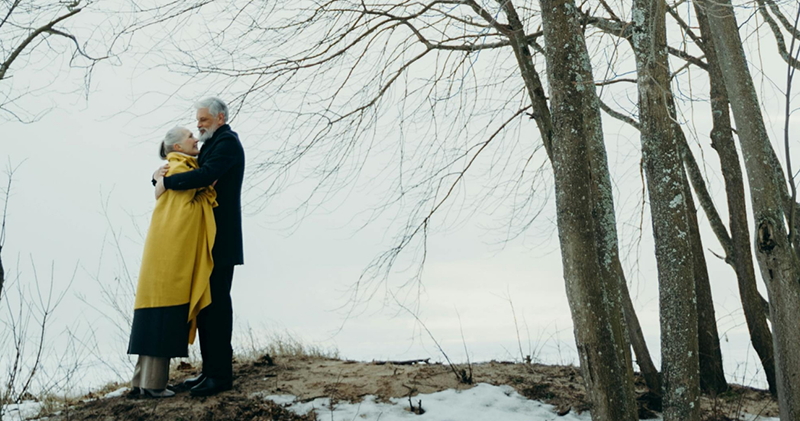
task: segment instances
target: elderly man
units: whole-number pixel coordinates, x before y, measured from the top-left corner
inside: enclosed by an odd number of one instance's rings
[[[200,133],[199,140],[203,142],[198,159],[199,166],[196,170],[166,177],[164,167],[157,170],[153,177],[157,195],[167,189],[178,190],[191,189],[214,185],[217,195],[218,206],[214,209],[217,231],[212,252],[214,267],[210,276],[211,304],[199,313],[197,322],[203,366],[202,373],[197,377],[186,380],[183,385],[188,387],[192,396],[209,396],[232,388],[232,350],[231,341],[233,313],[230,292],[235,265],[243,265],[243,249],[241,215],[241,192],[245,162],[244,152],[236,132],[232,131],[228,123],[228,108],[222,100],[212,97],[195,103],[197,124]]]

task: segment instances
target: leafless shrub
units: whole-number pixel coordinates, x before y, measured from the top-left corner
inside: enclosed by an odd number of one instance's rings
[[[13,277],[5,271],[0,295],[0,371],[0,420],[6,410],[10,410],[12,404],[18,404],[24,401],[37,400],[68,392],[82,363],[82,356],[67,330],[56,337],[52,332],[55,312],[71,288],[77,268],[73,270],[71,278],[61,287],[56,286],[55,264],[51,264],[49,281],[40,281],[34,257],[30,257],[30,272],[23,272],[18,257],[14,266]],[[9,198],[15,169],[10,166],[7,172],[8,179],[3,207],[2,226],[0,233],[0,246],[5,240],[5,225],[8,213]]]

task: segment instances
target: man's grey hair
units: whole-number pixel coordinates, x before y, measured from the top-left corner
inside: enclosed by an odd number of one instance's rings
[[[168,153],[174,151],[174,145],[178,143],[184,139],[187,129],[183,127],[177,126],[168,131],[163,141],[161,142],[159,154],[162,159],[166,159]]]
[[[208,108],[209,112],[216,117],[221,113],[223,114],[223,117],[226,123],[228,122],[228,108],[224,101],[216,97],[209,97],[198,101],[195,105],[195,109],[199,109]]]

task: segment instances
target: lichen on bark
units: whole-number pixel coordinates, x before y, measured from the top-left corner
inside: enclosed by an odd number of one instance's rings
[[[626,326],[623,319],[617,265],[618,257],[615,222],[610,179],[603,140],[600,112],[584,38],[579,25],[579,14],[573,2],[566,0],[541,0],[545,46],[550,92],[553,137],[551,158],[555,177],[557,217],[565,280],[581,367],[593,406],[592,415],[594,420],[636,420],[637,416],[632,379],[632,367]]]

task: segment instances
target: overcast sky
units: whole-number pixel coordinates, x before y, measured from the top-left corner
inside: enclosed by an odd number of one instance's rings
[[[68,326],[97,331],[102,355],[124,355],[126,343],[100,311],[108,311],[96,282],[111,285],[126,273],[136,276],[150,214],[154,204],[150,175],[161,163],[155,151],[165,131],[178,124],[195,129],[192,102],[208,94],[227,96],[213,88],[124,56],[120,66],[99,65],[94,72],[88,101],[71,93],[76,85],[76,71],[55,78],[53,88],[28,99],[29,108],[54,108],[33,124],[4,121],[0,163],[19,167],[14,176],[3,259],[7,272],[20,273],[21,282],[32,282],[32,258],[40,281],[48,279],[52,263],[56,288],[66,288],[74,269],[78,268],[65,301],[58,310],[59,326],[50,332],[55,335]],[[293,230],[275,216],[297,197],[290,191],[268,203],[263,211],[251,206],[244,209],[245,265],[236,269],[232,291],[239,341],[246,342],[243,334],[249,325],[260,337],[285,331],[308,344],[337,348],[343,357],[365,360],[442,357],[414,317],[395,303],[382,291],[346,321],[344,317],[350,289],[373,258],[394,245],[390,221],[380,220],[360,230],[353,216],[372,204],[373,192],[362,185],[306,218]],[[418,316],[453,360],[465,360],[461,334],[472,360],[520,359],[518,335],[525,355],[532,352],[549,363],[577,363],[563,278],[552,200],[526,234],[508,242],[497,218],[503,209],[460,219],[430,237]],[[604,123],[619,215],[620,232],[634,301],[654,359],[659,360],[658,293],[649,218],[645,215],[643,241],[635,248],[641,187],[638,170],[638,134],[607,117]],[[758,364],[749,345],[733,271],[709,251],[722,252],[700,212],[726,367],[730,381],[759,384]],[[252,117],[236,119],[231,125],[239,134],[248,157],[246,177],[277,141],[263,127],[272,116]],[[707,112],[699,110],[687,130],[696,132],[706,154],[712,191],[726,221],[722,179],[715,174],[717,158],[708,146]],[[773,143],[780,139],[782,104],[773,86],[755,72],[772,124]],[[772,79],[782,81],[783,62],[770,59],[770,46],[762,46]],[[258,199],[258,184],[245,192],[246,203]],[[538,138],[533,121],[521,129]],[[411,274],[394,274],[395,285]]]

